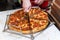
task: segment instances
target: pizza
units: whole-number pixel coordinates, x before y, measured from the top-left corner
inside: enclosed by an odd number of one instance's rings
[[[34,33],[38,32],[46,28],[49,23],[48,17],[47,13],[38,8],[31,8],[28,13],[29,17],[29,22],[27,18],[28,18],[28,17],[24,11],[23,9],[19,10],[15,12],[9,16],[8,23],[7,23],[9,27],[10,30],[13,30],[18,32],[22,32],[23,34],[27,34]]]

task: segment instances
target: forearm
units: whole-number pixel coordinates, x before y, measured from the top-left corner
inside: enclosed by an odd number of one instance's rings
[[[24,4],[25,3],[30,3],[30,0],[22,0]]]
[[[26,5],[30,4],[31,6],[30,0],[22,0],[24,5],[26,4]]]

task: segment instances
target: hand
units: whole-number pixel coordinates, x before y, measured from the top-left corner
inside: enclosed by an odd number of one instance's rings
[[[24,12],[28,12],[30,10],[31,6],[30,0],[23,0],[23,6]]]

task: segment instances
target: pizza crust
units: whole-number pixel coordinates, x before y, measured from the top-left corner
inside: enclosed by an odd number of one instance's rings
[[[41,9],[36,8],[32,8],[28,13],[30,18],[30,25],[31,23],[30,27],[27,19],[27,18],[25,14],[27,14],[22,10],[24,9],[20,10],[19,10],[10,15],[8,21],[7,25],[11,25],[9,27],[10,30],[14,30],[15,31],[20,32],[20,30],[21,30],[23,34],[27,34],[34,33],[38,32],[46,28],[49,22],[48,20],[48,16],[46,12],[45,14],[45,12],[40,10]],[[13,27],[13,25],[14,25],[14,26]]]

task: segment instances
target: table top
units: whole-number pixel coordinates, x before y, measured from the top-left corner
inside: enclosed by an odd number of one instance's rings
[[[7,10],[9,11],[4,11],[0,12],[0,40],[31,40],[31,39],[23,37],[19,35],[13,34],[7,32],[3,32],[4,27],[6,19],[6,16],[10,14],[15,11],[17,10]],[[41,32],[40,33],[38,36],[36,36],[34,40],[60,40],[60,32],[53,23],[51,23],[48,28]],[[51,26],[51,24],[52,24],[52,25]]]

